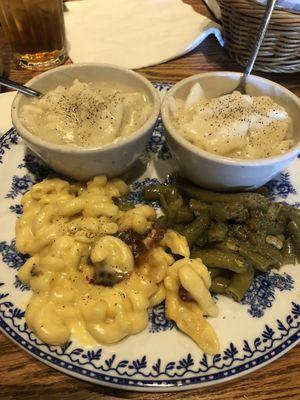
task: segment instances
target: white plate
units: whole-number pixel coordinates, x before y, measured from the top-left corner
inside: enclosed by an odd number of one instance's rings
[[[43,179],[49,171],[31,154],[27,152],[23,143],[14,131],[10,130],[0,140],[0,227],[0,329],[11,339],[33,356],[56,369],[75,377],[103,385],[129,390],[152,391],[165,391],[189,389],[215,384],[238,377],[272,362],[296,345],[300,337],[300,266],[284,266],[281,270],[258,276],[242,303],[238,304],[223,296],[217,298],[220,314],[218,318],[210,319],[220,339],[220,354],[213,357],[207,356],[186,336],[178,331],[172,322],[166,320],[163,305],[155,307],[149,314],[149,326],[144,332],[127,338],[116,345],[84,348],[74,338],[62,347],[44,345],[27,327],[24,317],[24,308],[31,293],[16,277],[16,273],[26,258],[16,252],[14,238],[14,227],[17,216],[21,213],[20,202],[21,195],[25,193],[35,181]],[[174,167],[162,133],[161,121],[159,121],[147,150],[141,161],[141,167],[150,161],[147,169],[132,186],[131,198],[136,202],[141,202],[141,190],[143,186],[164,179]],[[290,168],[268,185],[272,198],[300,206],[300,179],[296,172],[300,169],[299,157]]]
[[[0,137],[11,128],[12,124],[11,117],[10,118],[11,109],[11,105],[14,98],[17,92],[15,91],[10,92],[1,93],[0,96]]]

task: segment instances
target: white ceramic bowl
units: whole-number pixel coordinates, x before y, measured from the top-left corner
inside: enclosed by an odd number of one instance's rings
[[[297,144],[284,154],[267,158],[249,160],[237,159],[216,155],[200,149],[189,142],[176,132],[170,117],[170,97],[185,99],[194,83],[199,82],[208,98],[213,98],[232,91],[238,85],[241,73],[223,71],[203,73],[189,77],[179,82],[166,94],[162,106],[162,119],[167,132],[167,141],[183,175],[198,185],[217,190],[245,190],[259,187],[274,177],[288,165],[300,152],[300,99],[290,91],[278,84],[266,79],[252,75],[247,79],[247,94],[254,96],[266,95],[285,108],[292,119],[294,132]]]
[[[110,81],[119,82],[146,93],[152,104],[152,112],[145,124],[127,138],[122,139],[118,143],[95,147],[83,148],[66,145],[54,144],[43,140],[29,132],[20,120],[20,111],[22,106],[30,102],[30,98],[21,94],[17,94],[12,105],[12,120],[15,127],[29,148],[38,155],[51,167],[58,172],[63,174],[70,178],[81,180],[86,180],[98,174],[103,174],[109,177],[117,176],[125,172],[134,163],[145,148],[149,140],[160,111],[160,99],[152,84],[138,73],[116,66],[104,64],[73,64],[59,67],[43,73],[30,80],[26,85],[44,93],[55,88],[59,85],[70,86],[76,78],[84,82],[91,82]]]

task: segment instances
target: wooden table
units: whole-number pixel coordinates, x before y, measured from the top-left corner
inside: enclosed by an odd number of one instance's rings
[[[16,346],[0,332],[0,400],[28,399],[32,400],[39,399],[43,400],[84,399],[88,400],[101,399],[141,399],[146,400],[177,399],[226,400],[300,400],[300,349],[299,345],[281,358],[273,363],[240,379],[212,387],[192,391],[173,393],[151,394],[128,392],[105,388],[78,380],[58,372],[33,358]],[[227,70],[241,70],[226,54],[220,47],[215,39],[211,37],[190,54],[162,65],[138,70],[150,80],[169,81],[177,81],[193,74],[206,71]],[[291,75],[268,75],[268,78],[282,84],[300,96],[300,73]],[[31,72],[17,69],[12,63],[6,70],[10,78],[20,83],[24,83],[36,74]],[[209,16],[209,12],[200,0],[189,0],[185,2],[193,5],[196,11]]]

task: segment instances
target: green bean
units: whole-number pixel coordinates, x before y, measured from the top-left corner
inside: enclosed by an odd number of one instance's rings
[[[296,262],[296,258],[295,249],[292,241],[291,238],[289,238],[285,240],[281,253],[283,258],[283,263],[286,264],[295,264]]]
[[[161,207],[165,210],[169,209],[168,208],[168,203],[166,199],[164,194],[162,192],[159,196],[159,200]]]
[[[240,273],[245,272],[250,264],[244,258],[237,254],[232,252],[228,252],[216,249],[198,249],[193,251],[192,252],[192,258],[200,258],[207,267],[214,268],[221,268],[235,272]]]
[[[170,204],[175,201],[179,198],[181,198],[181,202],[182,200],[181,196],[178,191],[178,190],[175,186],[169,185],[156,185],[154,186],[148,186],[143,189],[143,196],[145,200],[154,201],[160,201],[163,208],[167,209],[169,205]]]
[[[294,218],[294,216],[300,216],[300,209],[294,207],[289,205],[282,205],[282,207],[280,211],[280,214],[286,218],[290,220]]]
[[[213,203],[210,210],[210,214],[213,219],[219,222],[224,222],[230,220],[232,220],[238,222],[242,222],[246,220],[249,216],[249,212],[248,211],[243,204],[243,203],[238,202],[224,203],[220,202],[217,202]]]
[[[208,212],[203,212],[202,214],[195,218],[195,220],[185,228],[182,232],[182,233],[186,238],[190,247],[194,246],[193,245],[206,229],[208,227],[209,223],[209,217]]]
[[[300,209],[293,206],[289,206],[292,210],[292,212],[293,216],[297,216],[300,217]]]
[[[259,242],[254,246],[250,247],[249,245],[245,244],[239,243],[238,247],[238,251],[240,255],[247,259],[254,268],[259,271],[264,272],[268,271],[272,267],[279,267],[282,263],[282,256],[280,252],[272,246],[266,243],[265,239],[264,237],[264,242]]]
[[[127,211],[134,208],[134,204],[128,201],[123,198],[115,198],[114,201],[114,203],[118,206],[121,211]]]
[[[233,298],[236,301],[241,301],[250,287],[253,281],[254,276],[254,272],[253,268],[249,267],[248,270],[243,273],[239,274],[236,273],[232,276],[231,281],[229,285],[226,290],[226,294]]]
[[[271,245],[266,242],[266,236],[259,236],[255,241],[253,240],[254,236],[250,237],[249,244],[244,244],[239,242],[238,246],[238,250],[241,255],[243,251],[243,256],[246,257],[246,252],[250,258],[253,254],[253,264],[254,268],[263,271],[267,271],[271,266],[278,267],[282,264],[283,260],[280,251]]]
[[[277,235],[284,233],[286,229],[286,223],[283,217],[278,217],[277,220],[272,220],[268,219],[265,213],[261,212],[261,210],[256,210],[251,212],[251,216],[246,222],[247,227],[253,232],[265,232],[266,234]]]
[[[177,185],[182,191],[184,193],[192,198],[199,200],[203,202],[211,204],[215,202],[231,203],[232,202],[239,202],[244,204],[246,208],[253,209],[259,209],[266,210],[270,202],[267,198],[260,194],[256,193],[229,193],[231,194],[224,193],[220,193],[212,192],[207,190],[201,189],[181,179],[177,183]]]
[[[190,199],[189,206],[190,210],[195,213],[196,212],[201,212],[210,208],[210,206],[203,202],[195,199]]]
[[[250,215],[246,222],[246,224],[247,228],[254,232],[258,232],[265,231],[268,224],[268,222],[265,217],[265,214],[260,210],[252,210],[250,213]]]
[[[204,247],[208,242],[208,229],[206,229],[197,240],[196,243],[197,246],[200,247]]]
[[[177,200],[178,199],[180,199],[181,205],[183,205],[183,201],[182,197],[179,193],[177,188],[175,187],[171,187],[171,190],[166,190],[164,194],[164,196],[169,206],[172,202],[173,202]]]
[[[296,251],[300,250],[300,218],[294,216],[293,220],[290,221],[287,226],[287,229],[290,235]]]
[[[176,218],[176,223],[185,223],[190,222],[193,220],[194,216],[192,212],[191,212],[187,206],[183,206],[178,210]]]
[[[264,272],[268,271],[269,268],[273,265],[272,261],[270,257],[266,257],[254,251],[248,246],[242,243],[234,241],[227,240],[227,241],[217,244],[217,248],[221,250],[237,252],[241,256],[251,265],[257,270]]]
[[[178,198],[172,202],[169,205],[168,203],[167,214],[167,219],[168,227],[172,227],[175,224],[178,213],[179,210],[182,204],[182,199],[180,198]]]
[[[266,235],[266,233],[264,232],[256,232],[254,233],[250,231],[248,231],[248,235],[247,240],[249,244],[250,245],[254,248],[256,248],[257,245],[258,247],[261,243],[265,243]]]
[[[183,205],[183,201],[182,197],[178,192],[177,188],[171,186],[170,190],[165,190],[164,188],[164,194],[163,192],[160,196],[160,201],[162,206],[166,211],[167,209],[167,215],[169,226],[172,226],[175,221],[179,208]]]
[[[228,239],[222,242],[216,243],[215,246],[217,249],[229,252],[237,252],[239,247],[236,241],[235,241]]]
[[[260,243],[257,247],[256,245],[256,250],[260,252],[260,254],[261,254],[266,257],[269,257],[271,261],[271,265],[277,268],[281,266],[283,262],[282,256],[280,251],[273,246],[266,243],[266,242],[264,243]]]
[[[244,245],[239,245],[238,248],[238,253],[246,259],[253,267],[254,268],[259,271],[264,272],[268,271],[271,267],[273,263],[272,262],[271,258],[269,257],[264,256],[254,251],[252,251]]]
[[[212,279],[212,283],[210,289],[211,292],[213,293],[222,294],[226,293],[226,291],[230,283],[230,279],[224,276],[217,276]]]
[[[162,195],[163,187],[165,186],[161,185],[158,185],[154,186],[148,186],[143,188],[143,192],[142,193],[145,200],[152,201],[158,201],[160,198],[161,193]]]
[[[211,242],[220,242],[224,241],[227,235],[228,231],[228,227],[226,224],[222,223],[216,223],[212,225],[211,225],[208,231],[208,241]]]
[[[208,268],[208,270],[210,274],[211,279],[212,279],[221,274],[224,270],[220,268]]]
[[[249,232],[246,226],[242,225],[240,225],[234,224],[236,225],[231,225],[227,236],[232,237],[240,241],[245,241],[248,239],[249,233]]]
[[[270,204],[267,211],[266,216],[267,219],[275,221],[278,217],[280,213],[282,206],[280,203],[270,203]]]
[[[281,217],[280,217],[275,221],[270,221],[268,226],[266,232],[268,235],[280,235],[285,233],[286,229],[286,221],[283,221]]]
[[[151,186],[148,186],[143,189],[143,196],[145,199],[146,200],[152,201],[156,201],[160,200],[160,196],[170,190],[172,190],[172,187],[168,185],[155,185]]]

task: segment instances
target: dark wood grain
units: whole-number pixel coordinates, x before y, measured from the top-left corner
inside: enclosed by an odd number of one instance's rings
[[[102,399],[106,400],[117,399],[164,400],[172,399],[211,400],[300,400],[300,345],[293,349],[281,358],[265,367],[242,378],[223,384],[198,390],[173,393],[151,394],[129,392],[106,388],[75,379],[56,371],[31,357],[0,333],[0,400],[13,400],[18,399],[27,400],[75,400],[80,399],[91,400]],[[190,54],[164,64],[139,70],[144,75],[151,80],[168,81],[174,82],[198,72],[221,70],[242,70],[226,54],[214,38],[210,38]],[[282,75],[270,75],[266,77],[282,84],[300,96],[300,74]],[[10,78],[23,84],[36,74],[34,73],[18,69],[11,63],[7,62],[10,53],[7,48],[5,67]],[[209,16],[209,12],[200,0],[189,0],[185,2],[193,5],[196,11]]]

